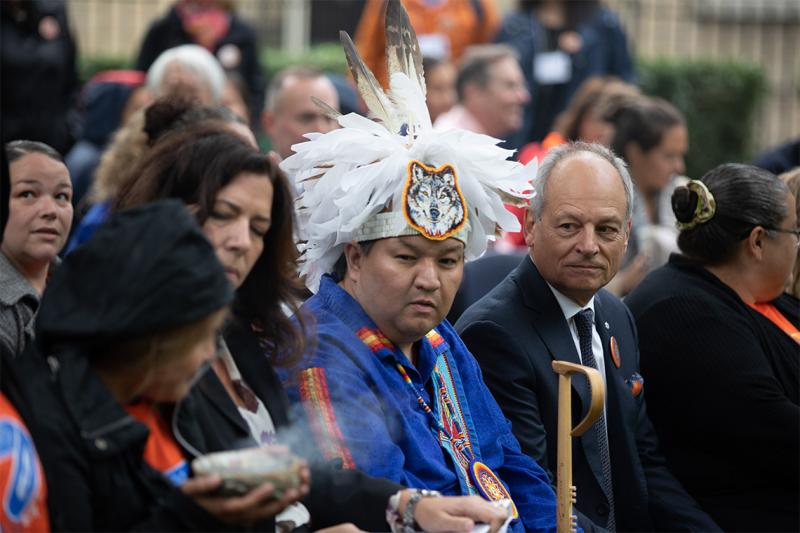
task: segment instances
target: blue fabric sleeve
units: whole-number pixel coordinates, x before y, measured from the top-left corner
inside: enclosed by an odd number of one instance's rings
[[[331,455],[332,450],[341,449],[340,457],[345,467],[355,467],[373,476],[385,478],[409,487],[424,487],[418,480],[409,478],[403,468],[405,457],[401,448],[396,445],[381,406],[381,401],[374,393],[370,383],[364,383],[369,376],[351,360],[349,351],[360,347],[350,347],[335,335],[319,332],[315,356],[306,366],[316,369],[317,376],[324,381],[328,392],[329,402],[322,400],[310,401],[301,397],[302,371],[297,380],[293,377],[285,382],[290,401],[296,405],[302,404],[302,409],[293,409],[293,416],[305,416],[304,423],[310,426],[317,445],[327,460],[334,459]],[[321,431],[314,419],[333,413],[332,422],[334,431]],[[338,428],[340,435],[334,434]]]

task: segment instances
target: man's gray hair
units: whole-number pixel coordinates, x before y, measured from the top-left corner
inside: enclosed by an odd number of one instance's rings
[[[300,80],[315,80],[319,78],[327,78],[326,74],[321,70],[311,66],[301,65],[295,65],[283,69],[277,73],[271,80],[267,90],[265,98],[264,109],[274,112],[276,110],[279,97],[284,89],[285,84],[290,78]]]
[[[171,48],[161,53],[148,70],[147,75],[147,87],[156,95],[160,95],[165,73],[172,63],[177,63],[207,83],[215,103],[220,103],[226,83],[226,75],[224,69],[214,55],[204,48],[193,44],[188,44]]]
[[[459,63],[456,84],[456,89],[459,101],[463,101],[465,87],[470,84],[475,84],[484,88],[490,81],[489,69],[494,63],[507,58],[518,60],[518,55],[514,48],[505,44],[487,44],[485,45],[473,45],[466,49]]]
[[[572,156],[583,152],[597,155],[608,162],[615,168],[621,179],[625,192],[627,204],[625,223],[630,221],[633,209],[634,193],[632,181],[625,162],[614,154],[611,150],[597,143],[571,142],[550,150],[538,169],[537,176],[533,183],[534,189],[534,195],[531,200],[529,208],[530,213],[534,215],[536,220],[540,220],[544,208],[547,183],[554,168],[562,161]]]

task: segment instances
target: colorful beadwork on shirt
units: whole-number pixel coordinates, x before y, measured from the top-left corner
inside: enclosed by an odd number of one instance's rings
[[[436,330],[432,330],[426,334],[426,337],[430,343],[433,348],[437,348],[446,341]]]
[[[447,435],[439,433],[442,446],[451,445],[460,468],[467,474],[466,480],[470,480],[469,473],[470,464],[474,458],[472,446],[459,400],[455,390],[451,371],[446,357],[439,355],[432,376],[437,386],[438,393],[436,399],[437,415]]]
[[[435,350],[439,352],[431,375],[435,388],[433,396],[434,406],[429,406],[415,386],[404,367],[398,363],[396,367],[406,385],[416,397],[419,407],[431,418],[431,426],[437,430],[440,446],[447,452],[456,468],[456,472],[464,488],[471,494],[477,493],[469,473],[471,464],[476,456],[456,389],[453,374],[450,368],[447,355],[448,347],[444,338],[436,330],[431,330],[425,338]],[[393,344],[379,331],[364,327],[357,331],[359,338],[377,355],[382,356],[396,352]]]
[[[327,380],[324,369],[316,367],[304,370],[298,375],[300,397],[308,418],[309,424],[324,457],[329,460],[338,458],[342,460],[344,469],[355,469],[355,463],[349,450],[346,445],[333,408],[327,384]]]
[[[481,462],[477,461],[471,465],[471,471],[476,484],[481,495],[486,499],[492,501],[507,499],[511,502],[513,519],[520,517],[518,511],[508,491],[494,472],[487,466]]]

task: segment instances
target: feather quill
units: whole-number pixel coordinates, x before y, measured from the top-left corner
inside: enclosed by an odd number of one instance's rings
[[[385,21],[386,48],[388,72],[390,79],[396,72],[401,72],[407,75],[412,82],[419,87],[424,100],[426,93],[426,87],[421,52],[415,32],[411,24],[406,11],[400,0],[389,0],[386,12]]]
[[[338,121],[338,118],[343,115],[341,112],[335,109],[323,101],[316,97],[312,95],[310,98],[315,105],[322,110],[323,113],[329,118],[335,121]]]
[[[350,70],[360,94],[371,113],[383,122],[386,128],[393,133],[398,133],[400,128],[393,105],[381,87],[374,75],[362,60],[352,40],[347,32],[341,31],[340,38]]]

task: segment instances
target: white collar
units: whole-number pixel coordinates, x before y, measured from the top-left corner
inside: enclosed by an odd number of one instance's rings
[[[231,380],[238,380],[242,381],[242,378],[237,366],[224,340],[220,335],[218,342],[218,347],[217,354],[225,366]]]
[[[574,301],[557,290],[553,286],[546,282],[557,301],[561,309],[564,316],[568,321],[581,311],[585,309],[591,309],[593,313],[593,323],[594,321],[594,295],[585,306],[581,306]]]

